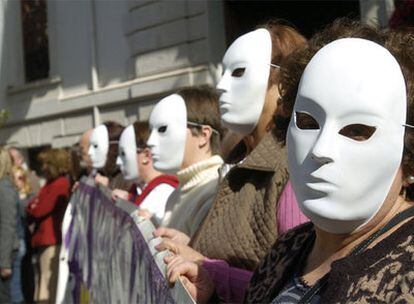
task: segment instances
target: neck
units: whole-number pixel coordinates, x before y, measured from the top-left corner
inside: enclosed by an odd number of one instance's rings
[[[162,175],[162,173],[156,170],[151,166],[149,166],[148,170],[145,170],[145,172],[141,172],[140,177],[137,182],[139,183],[137,184],[143,185],[147,184],[152,180],[161,175]]]
[[[400,197],[399,197],[386,213],[380,211],[361,229],[353,233],[345,234],[335,234],[327,232],[315,227],[316,235],[315,243],[311,253],[317,265],[323,261],[334,260],[344,257],[356,246],[365,240],[373,233],[381,228],[397,214],[411,206],[411,204]]]
[[[191,158],[191,160],[185,161],[183,163],[181,170],[185,169],[197,163],[208,159],[212,157],[212,154],[210,150],[206,151],[201,150],[200,153],[198,153]]]

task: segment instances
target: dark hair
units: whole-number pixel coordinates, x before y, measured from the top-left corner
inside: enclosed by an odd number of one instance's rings
[[[150,134],[148,121],[138,121],[134,123],[133,124],[134,131],[135,135],[136,143],[137,148],[139,148],[143,149],[147,147],[147,142]]]
[[[67,150],[63,149],[48,148],[39,153],[38,157],[37,157],[40,164],[42,173],[49,179],[47,180],[53,180],[57,178],[62,175],[68,174],[70,171],[70,159],[69,154]]]
[[[308,43],[307,47],[301,49],[295,52],[285,61],[281,71],[281,83],[280,85],[282,97],[275,115],[276,133],[279,141],[285,141],[288,126],[293,109],[301,76],[306,66],[317,51],[327,44],[337,39],[351,37],[366,39],[375,42],[388,50],[397,60],[401,68],[406,83],[407,93],[407,116],[406,120],[407,124],[414,125],[414,35],[407,32],[401,32],[389,30],[379,30],[363,24],[359,22],[345,18],[341,18],[336,20],[322,31],[315,35]],[[414,174],[414,131],[406,127],[402,166],[404,177]]]
[[[257,29],[262,28],[266,29],[271,35],[272,46],[271,63],[280,66],[285,58],[294,51],[305,44],[306,44],[306,38],[303,36],[295,29],[292,26],[286,25],[284,21],[279,19],[272,19],[258,26],[257,25]],[[270,68],[270,72],[269,76],[268,87],[274,84],[278,84],[279,80],[279,70],[274,68]]]
[[[219,134],[213,132],[210,141],[210,146],[213,154],[220,154],[220,143],[223,132],[221,125],[220,118],[218,100],[219,96],[216,90],[209,86],[199,86],[195,87],[189,87],[181,89],[177,93],[184,99],[187,110],[187,121],[203,125],[208,125],[218,132]],[[199,135],[200,129],[196,127],[190,127],[191,131],[193,135]]]
[[[108,121],[103,123],[106,127],[108,131],[109,143],[109,147],[108,151],[107,158],[105,165],[102,169],[98,170],[105,176],[108,177],[112,177],[119,173],[119,169],[116,163],[116,159],[118,155],[118,142],[121,134],[124,128],[123,126],[113,121]]]

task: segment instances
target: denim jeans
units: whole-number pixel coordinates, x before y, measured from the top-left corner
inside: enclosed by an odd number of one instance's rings
[[[12,303],[21,303],[25,300],[24,299],[22,291],[21,274],[21,262],[26,252],[26,249],[25,242],[23,239],[19,241],[19,248],[16,256],[13,262],[12,269],[12,276],[10,282],[11,293],[11,297]]]

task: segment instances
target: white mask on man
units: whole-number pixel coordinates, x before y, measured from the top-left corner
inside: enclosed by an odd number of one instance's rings
[[[179,94],[174,94],[166,97],[157,103],[152,112],[149,119],[149,124],[151,132],[147,144],[151,150],[154,168],[160,171],[168,173],[175,173],[181,169],[182,162],[183,162],[187,130],[187,112],[184,99]]]
[[[216,88],[222,92],[219,99],[221,118],[223,125],[234,132],[239,134],[246,135],[250,134],[256,126],[262,113],[266,95],[271,64],[272,44],[270,33],[265,29],[258,29],[242,36],[235,40],[227,50],[223,59],[224,73]]]
[[[347,38],[335,41],[320,49],[306,67],[301,79],[288,132],[288,157],[292,183],[302,212],[309,217],[316,226],[331,233],[349,233],[357,230],[369,221],[380,209],[390,189],[401,163],[404,144],[404,125],[406,118],[406,90],[404,78],[400,66],[393,56],[383,47],[371,41],[355,38]]]
[[[107,129],[105,125],[100,125],[93,129],[89,142],[89,147],[88,154],[92,162],[92,167],[98,169],[104,167],[106,163],[109,146],[109,134]]]
[[[116,163],[119,166],[125,180],[134,180],[138,179],[139,175],[139,171],[137,163],[137,149],[135,131],[133,125],[129,125],[122,133],[119,140],[118,149],[118,155]]]

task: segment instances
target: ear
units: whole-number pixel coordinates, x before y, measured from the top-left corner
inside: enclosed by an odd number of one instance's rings
[[[143,165],[147,165],[153,162],[152,161],[151,151],[148,147],[146,148],[142,151],[142,163]]]
[[[212,135],[213,131],[212,127],[207,125],[202,125],[199,133],[198,138],[199,147],[201,148],[207,146],[205,145],[210,145],[210,139]]]

